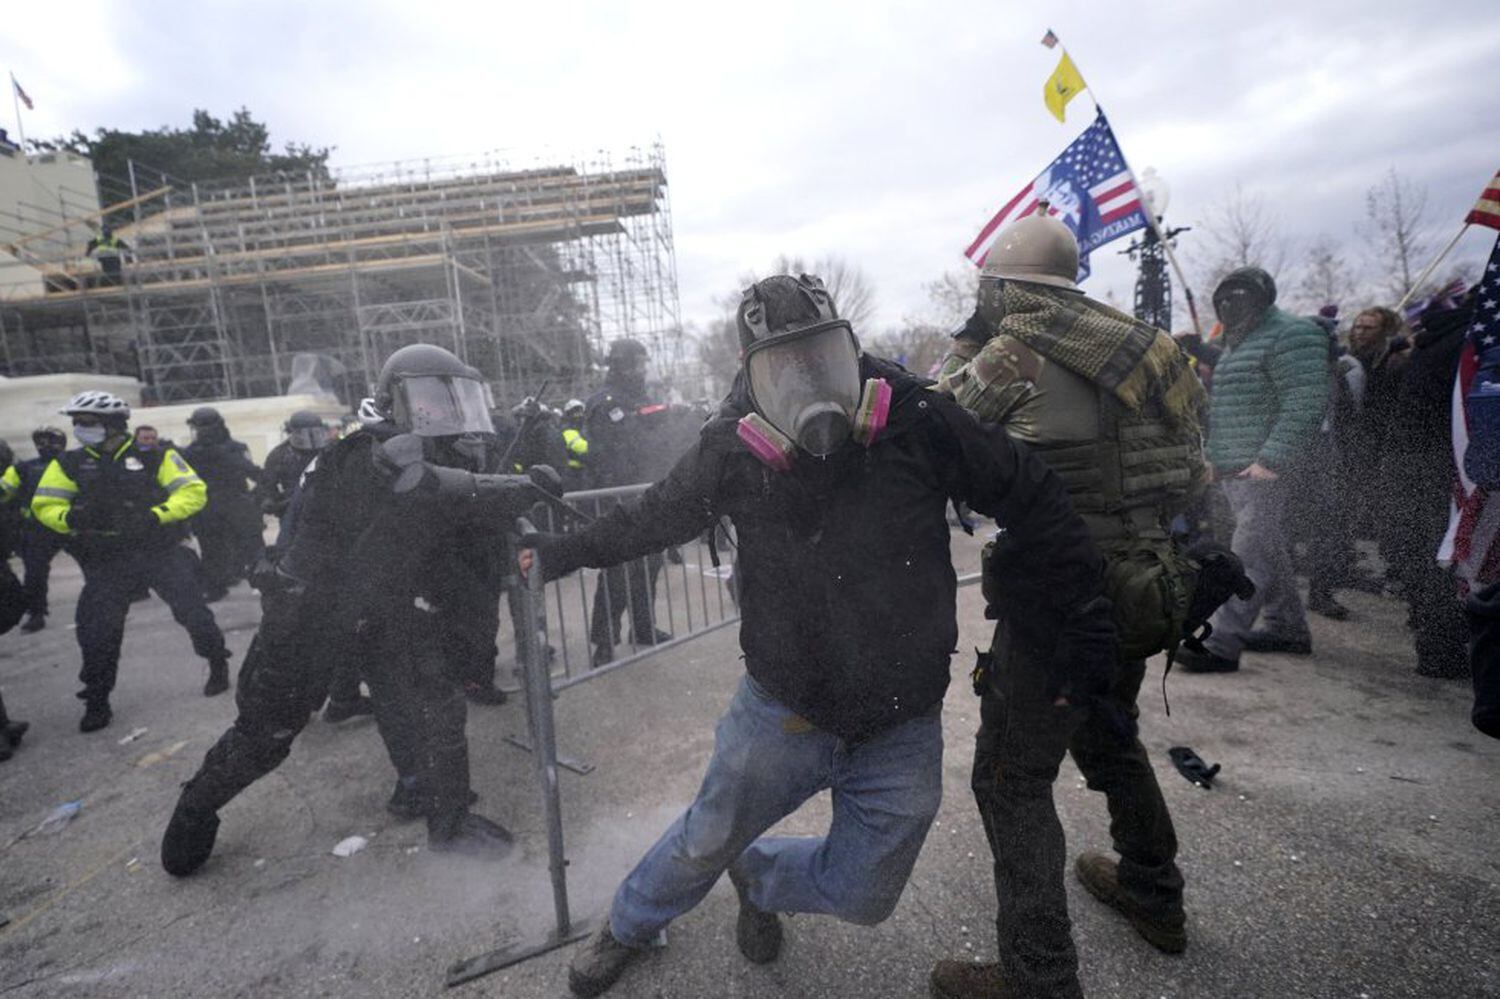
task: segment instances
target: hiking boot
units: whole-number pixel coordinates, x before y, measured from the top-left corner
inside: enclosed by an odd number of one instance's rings
[[[735,866],[731,866],[727,873],[739,899],[739,910],[736,927],[736,942],[743,956],[752,963],[761,964],[770,963],[778,957],[783,941],[783,931],[777,915],[760,910],[749,901],[749,883]]]
[[[1310,655],[1312,651],[1310,636],[1292,637],[1280,636],[1258,630],[1251,632],[1244,637],[1243,648],[1247,651],[1262,653],[1277,653],[1297,655]]]
[[[1125,916],[1132,926],[1141,936],[1158,949],[1169,954],[1181,954],[1186,948],[1185,918],[1181,913],[1167,914],[1147,910],[1127,894],[1118,884],[1118,863],[1112,859],[1097,852],[1086,852],[1078,857],[1075,863],[1075,874],[1084,887],[1097,899]]]
[[[86,702],[86,710],[79,724],[80,731],[86,733],[102,729],[109,725],[112,719],[112,711],[107,701]]]
[[[19,628],[23,633],[34,633],[43,629],[46,625],[46,615],[41,613],[31,612]]]
[[[501,705],[507,702],[508,694],[494,685],[493,681],[487,683],[479,681],[466,681],[464,685],[464,693],[468,700],[475,703],[485,705]]]
[[[227,656],[222,656],[209,661],[209,677],[203,689],[204,696],[210,697],[215,696],[228,690],[230,685],[228,673],[228,663]]]
[[[1239,667],[1239,659],[1220,656],[1207,651],[1199,652],[1183,646],[1178,651],[1174,660],[1175,664],[1185,672],[1194,673],[1224,673],[1237,671]]]
[[[346,701],[336,701],[330,700],[324,709],[323,716],[324,720],[331,723],[339,723],[356,717],[373,715],[373,703],[369,697],[360,696],[352,700]]]
[[[497,823],[464,809],[456,814],[428,817],[428,849],[434,852],[452,853],[484,860],[500,860],[512,853],[513,837],[509,831]]]
[[[569,988],[576,995],[587,998],[601,995],[613,985],[629,963],[645,953],[644,949],[626,946],[615,939],[606,917],[604,925],[584,942],[569,964]]]
[[[1308,610],[1331,620],[1345,620],[1349,618],[1351,612],[1348,608],[1337,601],[1331,593],[1325,594],[1310,595],[1308,603]]]
[[[957,960],[941,960],[934,966],[929,978],[930,994],[936,999],[1011,999],[1015,994],[1004,985],[999,964]]]
[[[219,820],[215,812],[206,812],[189,806],[180,798],[161,842],[161,864],[166,871],[176,877],[186,877],[198,870],[211,855],[216,838]]]

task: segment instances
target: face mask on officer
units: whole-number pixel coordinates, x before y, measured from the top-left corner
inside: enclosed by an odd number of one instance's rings
[[[73,435],[83,446],[95,446],[104,442],[108,435],[106,428],[98,423],[75,423],[73,429]]]

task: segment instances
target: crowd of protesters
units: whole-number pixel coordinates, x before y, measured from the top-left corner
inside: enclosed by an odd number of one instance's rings
[[[1457,282],[1400,313],[1379,304],[1360,310],[1346,324],[1333,303],[1311,316],[1296,316],[1278,307],[1275,282],[1259,268],[1243,268],[1226,276],[1213,294],[1220,322],[1208,337],[1181,333],[1178,341],[1193,357],[1211,397],[1206,447],[1216,478],[1203,518],[1213,532],[1231,537],[1258,589],[1251,601],[1232,600],[1220,611],[1205,653],[1184,655],[1184,668],[1212,673],[1236,670],[1241,650],[1307,655],[1313,650],[1306,612],[1341,621],[1353,616],[1338,593],[1353,590],[1402,599],[1414,637],[1416,674],[1440,679],[1469,676],[1464,584],[1437,557],[1449,522],[1456,473],[1452,435],[1452,394],[1475,291]],[[1295,578],[1300,574],[1309,582],[1304,605]]]

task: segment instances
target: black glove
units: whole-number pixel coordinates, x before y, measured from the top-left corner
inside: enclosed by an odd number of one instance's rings
[[[1077,607],[1062,621],[1053,655],[1056,668],[1053,696],[1066,698],[1073,705],[1092,706],[1109,692],[1118,671],[1118,641],[1112,615],[1112,605],[1106,597],[1098,596]]]
[[[1215,776],[1220,770],[1220,764],[1209,765],[1190,748],[1183,745],[1169,748],[1168,754],[1177,770],[1190,782],[1206,789],[1210,787]]]
[[[990,324],[984,321],[976,310],[968,319],[963,326],[953,334],[953,339],[969,341],[982,346],[993,336],[993,330]]]
[[[104,511],[98,507],[87,503],[75,502],[67,512],[64,519],[68,528],[75,532],[85,532],[101,530],[107,526],[107,518]]]

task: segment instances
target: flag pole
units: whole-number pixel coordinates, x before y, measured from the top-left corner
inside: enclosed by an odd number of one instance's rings
[[[13,71],[9,73],[12,86],[12,94],[18,133],[20,140],[20,145],[23,155],[25,155],[25,137],[24,128],[19,107],[19,100],[18,91]]]
[[[1195,332],[1201,336],[1203,332],[1199,318],[1192,289],[1152,208],[1145,204],[1144,193],[1116,135],[1115,142],[1120,151],[1121,158],[1135,188],[1141,192],[1144,214],[1149,226],[1156,236],[1181,284]],[[1069,58],[1098,114],[1102,112],[1102,108],[1092,93],[1092,89],[1077,66],[1076,60],[1072,60],[1065,46],[1057,39],[1058,45]],[[1056,37],[1054,32],[1048,32]]]
[[[1471,223],[1466,222],[1437,256],[1423,271],[1394,308],[1395,312],[1400,313],[1402,309],[1451,251],[1457,243],[1468,230]]]

